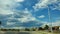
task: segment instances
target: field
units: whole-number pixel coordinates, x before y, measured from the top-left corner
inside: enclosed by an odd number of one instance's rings
[[[53,32],[53,33],[46,31],[0,31],[0,34],[60,34],[59,32]]]

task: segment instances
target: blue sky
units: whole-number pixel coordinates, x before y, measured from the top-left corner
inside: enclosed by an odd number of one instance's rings
[[[47,24],[47,25],[51,25],[51,21],[52,22],[52,26],[60,26],[60,0],[0,0],[0,21],[2,21],[1,28],[16,28],[21,27],[19,28],[28,27],[36,27],[43,26]],[[50,12],[50,22],[49,19],[49,14]],[[49,13],[48,12],[49,10]]]

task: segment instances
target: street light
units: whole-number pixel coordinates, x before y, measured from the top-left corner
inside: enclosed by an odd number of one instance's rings
[[[51,17],[50,13],[50,9],[47,5],[48,11],[49,22],[51,22],[51,32],[54,32],[52,30],[52,26]]]

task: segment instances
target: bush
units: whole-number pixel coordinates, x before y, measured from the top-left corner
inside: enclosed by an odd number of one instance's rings
[[[25,27],[25,31],[30,31],[30,29],[26,28]]]

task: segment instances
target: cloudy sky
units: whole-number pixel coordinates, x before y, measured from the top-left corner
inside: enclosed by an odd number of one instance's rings
[[[0,21],[2,22],[1,27],[2,28],[16,28],[20,27],[18,28],[29,27],[37,27],[42,26],[46,24],[51,25],[52,22],[52,26],[56,26],[60,25],[60,0],[0,0]]]

